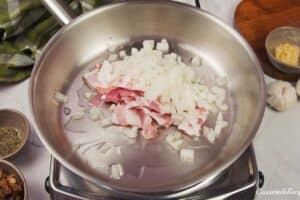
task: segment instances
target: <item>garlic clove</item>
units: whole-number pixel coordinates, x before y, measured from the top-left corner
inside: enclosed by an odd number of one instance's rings
[[[296,90],[289,82],[279,81],[275,81],[269,85],[267,103],[276,110],[280,112],[282,112],[293,106],[297,101],[297,97]]]
[[[300,80],[299,78],[296,84],[296,92],[299,97],[300,95]]]

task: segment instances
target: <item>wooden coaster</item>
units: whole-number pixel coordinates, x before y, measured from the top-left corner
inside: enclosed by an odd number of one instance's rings
[[[268,33],[274,29],[278,27],[285,26],[289,26],[300,27],[300,0],[243,0],[236,9],[234,19],[235,28],[243,35],[252,47],[260,60],[263,70],[266,74],[274,78],[289,81],[296,81],[300,76],[300,75],[290,74],[285,73],[278,70],[269,62],[265,48],[265,40]]]

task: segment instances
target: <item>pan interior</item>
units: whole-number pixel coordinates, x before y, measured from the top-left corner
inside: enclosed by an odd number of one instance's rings
[[[100,123],[92,121],[86,114],[81,120],[70,120],[70,115],[65,115],[62,107],[60,117],[66,133],[67,139],[73,147],[74,151],[74,156],[78,156],[83,162],[101,174],[108,181],[112,181],[109,172],[109,168],[112,164],[121,163],[124,170],[124,175],[121,179],[116,181],[118,184],[129,185],[135,188],[142,184],[147,187],[153,187],[162,186],[177,182],[177,180],[190,174],[204,167],[218,155],[224,145],[232,127],[225,128],[215,144],[210,144],[202,134],[199,141],[189,137],[185,137],[186,144],[181,147],[195,150],[196,158],[194,163],[184,162],[181,161],[177,151],[173,150],[165,141],[166,136],[168,133],[176,131],[175,127],[161,130],[158,138],[151,140],[146,140],[141,136],[135,141],[125,136],[120,128],[115,126],[105,128],[101,128]],[[73,112],[82,111],[88,104],[84,102],[84,96],[85,85],[82,79],[83,74],[87,72],[94,67],[96,63],[102,63],[104,58],[107,58],[107,52],[104,52],[87,65],[80,66],[78,73],[74,73],[75,77],[70,83],[70,87],[66,88],[66,93],[69,98],[69,102],[66,106],[71,108]],[[169,40],[172,47],[171,51],[176,53],[182,56],[183,62],[188,63],[192,57],[196,55],[202,58],[202,64],[197,71],[202,75],[201,80],[205,79],[208,86],[212,85],[216,77],[221,76],[217,65],[214,64],[212,59],[207,58],[201,51],[195,52],[192,47],[187,44],[179,43]],[[227,100],[230,110],[224,113],[225,120],[232,124],[234,119],[233,102],[232,96],[228,90]],[[134,40],[126,44],[125,49],[130,52],[131,47],[140,48],[142,39]],[[108,153],[101,153],[103,141],[114,146]],[[215,116],[205,124],[210,127],[214,127]],[[159,176],[160,182],[156,181]],[[121,154],[117,149],[120,148]]]
[[[258,70],[258,63],[241,39],[216,19],[207,14],[179,4],[159,3],[161,4],[151,3],[145,4],[134,3],[130,4],[119,4],[96,10],[80,18],[61,32],[53,39],[44,52],[34,71],[32,83],[32,105],[35,118],[39,129],[38,133],[44,143],[54,156],[67,167],[79,175],[103,186],[115,189],[137,192],[169,192],[188,187],[203,180],[208,177],[221,171],[239,156],[250,143],[255,133],[262,110],[261,101],[265,97],[262,95],[263,85]],[[77,91],[82,85],[81,75],[97,63],[102,62],[107,56],[106,48],[108,43],[129,48],[133,46],[139,46],[141,41],[145,39],[158,39],[165,38],[171,42],[173,50],[182,56],[186,62],[194,55],[201,57],[203,62],[201,67],[208,79],[213,74],[229,77],[229,90],[227,98],[230,108],[225,117],[231,124],[213,146],[205,140],[196,141],[190,140],[188,144],[196,147],[196,159],[194,164],[181,163],[179,156],[167,147],[163,142],[164,134],[156,140],[146,141],[139,137],[138,142],[130,145],[125,139],[120,141],[119,133],[105,130],[87,123],[83,123],[79,126],[89,132],[83,133],[75,133],[72,129],[65,132],[64,125],[67,119],[62,113],[63,107],[55,102],[53,98],[55,91],[60,91],[69,95],[69,105],[74,112],[78,108],[78,95]],[[74,152],[73,140],[85,140],[87,134],[99,135],[117,145],[125,145],[120,156],[113,154],[104,158],[99,157],[96,164],[83,162],[79,159]],[[108,164],[117,163],[121,161],[126,175],[120,180],[113,180],[104,173]],[[143,171],[143,176],[139,176]]]

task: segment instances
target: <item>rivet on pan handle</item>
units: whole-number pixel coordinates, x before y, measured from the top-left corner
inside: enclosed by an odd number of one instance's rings
[[[72,19],[76,17],[76,16],[70,8],[61,0],[41,0],[42,3],[57,20],[61,25],[66,25],[72,21]]]

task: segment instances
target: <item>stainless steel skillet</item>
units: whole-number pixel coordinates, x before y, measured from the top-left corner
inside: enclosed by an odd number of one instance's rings
[[[105,189],[112,191],[116,196],[131,199],[149,199],[178,198],[205,186],[209,179],[220,173],[239,157],[249,145],[255,135],[263,116],[265,101],[265,88],[263,74],[256,57],[251,49],[241,36],[217,18],[206,12],[183,4],[166,1],[133,1],[109,5],[96,9],[73,20],[66,11],[62,13],[65,7],[55,1],[45,1],[48,7],[60,18],[60,22],[67,24],[47,44],[35,65],[30,86],[30,100],[37,133],[46,147],[55,158],[72,171],[85,179],[95,183]],[[182,168],[174,168],[174,176],[168,179],[164,179],[164,174],[155,174],[155,180],[150,184],[146,181],[113,181],[97,173],[73,156],[72,149],[65,135],[61,121],[60,111],[61,107],[57,105],[53,99],[54,91],[67,91],[75,78],[82,69],[104,54],[108,41],[118,45],[126,41],[137,41],[146,38],[164,38],[170,40],[175,48],[181,49],[185,57],[196,54],[200,56],[215,73],[228,76],[230,93],[229,99],[231,103],[229,117],[231,122],[225,139],[218,145],[208,152],[204,163],[183,174],[178,173]]]

